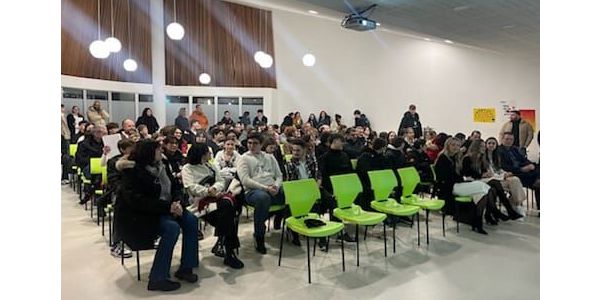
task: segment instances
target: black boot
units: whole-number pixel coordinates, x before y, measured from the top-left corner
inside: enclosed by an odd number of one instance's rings
[[[484,215],[487,224],[494,225],[498,225],[498,223],[496,219],[492,217],[491,211],[490,213],[489,210],[485,212],[485,217]]]
[[[164,280],[162,281],[150,281],[148,284],[147,289],[151,291],[171,291],[179,289],[181,285],[179,282],[176,282],[168,280]]]
[[[299,247],[301,246],[301,243],[299,239],[299,234],[293,231],[288,228],[287,230],[287,234],[292,237],[292,244]]]
[[[281,214],[280,213],[276,213],[274,217],[274,223],[273,225],[275,230],[277,230],[281,229],[282,219],[283,219]]]
[[[483,228],[483,222],[480,215],[473,220],[472,230],[478,233],[486,235],[488,234]]]
[[[508,216],[504,214],[499,210],[497,208],[493,211],[492,212],[493,216],[497,219],[499,219],[503,221],[508,221],[510,219],[509,216]]]
[[[242,261],[235,255],[235,253],[234,249],[231,249],[227,248],[225,252],[226,252],[226,255],[224,260],[224,264],[232,268],[236,269],[240,269],[244,267],[244,265]]]
[[[197,275],[193,273],[191,268],[187,269],[180,269],[174,273],[175,277],[181,280],[182,280],[186,281],[190,283],[194,283],[197,282],[198,278],[198,276]]]
[[[257,235],[255,238],[255,250],[261,254],[266,254],[267,251],[265,245],[264,240],[264,236],[258,237]]]

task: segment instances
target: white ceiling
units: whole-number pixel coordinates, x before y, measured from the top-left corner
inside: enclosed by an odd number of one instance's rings
[[[540,5],[539,0],[264,0],[259,2],[292,6],[296,9],[311,9],[326,14],[331,11],[339,13],[339,17],[352,12],[351,6],[358,10],[373,4],[378,5],[368,17],[380,23],[386,29],[414,32],[440,40],[448,39],[458,43],[491,50],[513,56],[539,61],[540,27]]]

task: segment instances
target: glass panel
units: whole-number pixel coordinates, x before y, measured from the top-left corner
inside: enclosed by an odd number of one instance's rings
[[[171,125],[175,125],[175,120],[178,116],[180,108],[186,108],[186,117],[190,117],[189,116],[191,112],[187,111],[188,107],[188,96],[167,96],[166,113],[166,120],[167,124]]]
[[[135,99],[135,94],[131,93],[120,93],[112,92],[112,114],[111,118],[112,122],[116,122],[120,125],[122,121],[126,119],[130,119],[136,122],[135,109],[135,105],[134,101]]]
[[[101,108],[107,112],[108,113],[109,112],[108,101],[108,92],[106,91],[91,90],[87,90],[87,103],[90,107],[91,106],[93,105],[94,101],[98,100],[101,104]],[[109,114],[109,122],[113,122],[113,118]],[[86,107],[85,112],[86,114],[88,109]],[[87,118],[87,114],[86,115],[86,120]]]
[[[82,99],[83,99],[83,90],[81,89],[66,88],[62,88],[63,98]]]
[[[243,114],[246,110],[250,113],[250,119],[251,123],[253,121],[255,116],[258,109],[263,109],[263,98],[261,97],[244,97],[246,98],[242,98],[242,112]],[[269,119],[269,124],[273,123],[274,124],[272,120]]]
[[[223,118],[225,111],[229,111],[231,113],[231,117],[236,123],[239,119],[239,98],[235,97],[218,97],[217,116],[217,123]]]
[[[139,102],[153,102],[153,95],[140,94],[139,97]]]
[[[214,109],[215,105],[214,101],[214,97],[193,97],[193,110],[198,104],[202,107],[201,108],[207,117],[209,123],[209,127],[215,124],[215,116]]]

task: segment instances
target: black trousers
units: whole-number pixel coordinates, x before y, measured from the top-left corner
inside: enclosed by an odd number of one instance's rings
[[[217,210],[210,212],[204,217],[205,221],[215,227],[215,236],[223,237],[226,250],[230,250],[239,248],[240,244],[238,236],[238,224],[236,221],[236,208],[233,203],[226,199],[219,199],[217,202]]]
[[[68,175],[70,167],[69,144],[69,140],[65,139],[61,134],[61,166],[62,164],[61,180],[65,180],[68,179]]]

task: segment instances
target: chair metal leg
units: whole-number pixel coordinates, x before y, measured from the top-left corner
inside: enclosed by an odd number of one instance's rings
[[[393,253],[396,253],[396,223],[394,220],[393,227]]]
[[[417,234],[418,246],[420,246],[420,224],[419,215],[420,215],[418,211],[416,215],[417,223]]]
[[[357,223],[356,225],[355,238],[356,242],[357,256],[357,266],[359,266],[359,227]]]
[[[345,264],[344,247],[344,242],[342,237],[341,241],[341,245],[342,259],[342,264],[343,272],[345,272]],[[344,230],[342,230],[342,235],[343,237]],[[329,242],[329,237],[328,240]]]
[[[443,233],[443,237],[445,237],[445,214],[446,213],[442,212],[442,223]]]
[[[367,234],[368,226],[365,226],[364,239],[362,239],[366,241]]]
[[[383,222],[383,226],[384,240],[384,254],[386,258],[387,256],[387,244],[386,231],[386,227],[385,222]]]
[[[137,268],[137,280],[140,281],[141,281],[140,270],[139,253],[139,251],[136,251]]]
[[[112,212],[109,211],[108,219],[109,235],[109,243],[111,247],[112,245],[112,235],[113,237],[112,228]]]
[[[458,202],[456,202],[455,207],[456,226],[457,235],[459,232],[459,207]]]
[[[101,221],[102,225],[102,236],[105,236],[104,232],[105,226],[105,218],[103,214],[102,219],[102,223]]]
[[[125,242],[121,241],[121,264],[124,265],[124,243]]]
[[[317,255],[316,254],[316,248],[317,242],[317,238],[314,238],[313,241],[313,256]]]
[[[281,266],[282,253],[283,245],[283,238],[285,231],[284,232],[285,225],[286,224],[282,224],[281,234],[280,241],[279,258],[278,262],[278,266]],[[285,221],[283,222],[285,223]]]
[[[307,253],[308,271],[308,279],[309,285],[311,282],[311,277],[310,260],[310,247],[309,242],[310,244],[310,239],[307,235],[306,239],[307,245]]]
[[[426,210],[426,217],[425,221],[426,225],[426,235],[427,245],[429,245],[429,231],[428,222],[429,214],[429,210]]]

